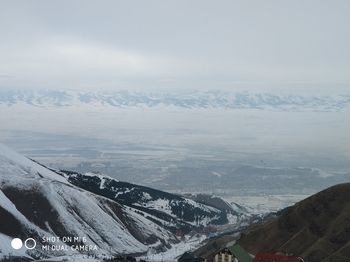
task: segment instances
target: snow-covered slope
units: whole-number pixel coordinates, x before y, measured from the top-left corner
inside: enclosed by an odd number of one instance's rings
[[[161,239],[169,242],[173,238],[172,234],[151,221],[145,218],[131,209],[127,209],[115,202],[80,189],[71,185],[64,177],[41,166],[19,155],[5,147],[0,146],[0,179],[1,187],[0,198],[1,212],[2,216],[8,215],[16,219],[16,223],[20,226],[20,230],[15,229],[6,231],[8,236],[25,238],[32,237],[39,241],[42,237],[59,236],[87,237],[86,245],[97,245],[97,250],[92,253],[101,255],[106,254],[131,253],[143,252],[147,250],[147,241],[151,244]],[[130,226],[138,228],[140,233],[140,237],[135,237],[130,230]],[[13,225],[14,222],[6,221]],[[52,252],[58,254],[61,252]]]
[[[154,248],[164,248],[177,241],[174,230],[176,226],[180,228],[189,229],[199,225],[206,225],[224,218],[225,213],[215,208],[201,204],[189,199],[159,191],[120,182],[109,178],[90,175],[69,174],[51,170],[20,155],[5,146],[0,145],[0,257],[7,255],[10,249],[13,255],[41,258],[82,253],[100,257],[121,254],[145,253],[151,245]],[[23,239],[34,238],[37,242],[37,247],[31,251],[23,249],[16,251],[11,249],[9,240],[16,237]],[[63,243],[63,237],[79,237],[79,243],[70,241]],[[46,250],[47,245],[62,247],[63,250]],[[60,237],[55,243],[45,241],[45,238]],[[82,250],[77,250],[67,246],[89,247]],[[125,196],[134,196],[129,202],[125,200]],[[139,193],[134,195],[127,194],[128,192]],[[137,198],[138,194],[143,198]],[[99,181],[93,183],[94,179]]]
[[[68,181],[77,186],[85,189],[97,194],[119,202],[125,205],[152,216],[156,218],[159,222],[166,221],[166,227],[173,231],[180,228],[186,232],[190,230],[195,226],[205,226],[210,223],[219,224],[227,223],[226,209],[221,209],[209,204],[201,204],[198,200],[197,202],[185,197],[146,187],[119,181],[109,177],[96,174],[82,174],[73,172],[61,171],[68,176]]]

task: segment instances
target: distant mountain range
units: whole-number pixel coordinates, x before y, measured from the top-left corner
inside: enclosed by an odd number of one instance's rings
[[[69,255],[90,255],[100,257],[105,257],[121,254],[143,254],[150,248],[160,251],[165,250],[178,242],[178,235],[186,234],[200,230],[211,224],[224,224],[228,222],[228,215],[237,217],[236,221],[242,217],[240,213],[222,200],[202,197],[201,201],[145,187],[119,181],[109,177],[97,174],[82,174],[74,172],[53,170],[20,155],[5,146],[0,146],[0,259],[10,254],[20,257],[20,261],[28,261],[56,256]],[[85,245],[97,246],[97,250],[46,250],[43,238],[86,237]],[[30,250],[23,249],[16,251],[10,248],[11,239],[16,237],[21,239],[34,238],[37,242],[37,248]],[[71,246],[75,243],[65,243],[58,241],[60,245]]]
[[[248,109],[290,111],[336,111],[346,108],[350,103],[350,95],[318,96],[288,95],[278,95],[270,93],[227,92],[223,91],[196,91],[183,93],[179,93],[122,91],[97,91],[93,92],[85,91],[33,90],[10,90],[2,89],[0,92],[0,105],[11,106],[23,104],[39,107],[64,107],[84,105],[119,107],[155,107],[160,106],[184,108],[197,108]]]

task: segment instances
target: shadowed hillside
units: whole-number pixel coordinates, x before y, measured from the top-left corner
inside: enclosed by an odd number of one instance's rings
[[[251,253],[255,254],[260,251],[267,251],[271,252],[282,251],[302,256],[309,262],[348,262],[350,257],[350,183],[346,183],[331,187],[300,202],[293,206],[283,210],[277,218],[271,219],[253,227],[250,231],[243,235],[239,243]]]

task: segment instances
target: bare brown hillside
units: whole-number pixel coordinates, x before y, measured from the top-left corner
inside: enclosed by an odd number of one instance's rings
[[[254,254],[261,251],[271,251],[269,252],[283,251],[304,257],[307,262],[350,262],[350,183],[337,185],[320,192],[308,198],[285,210],[276,218],[271,219],[253,227],[247,233],[242,235],[240,243],[246,250]]]

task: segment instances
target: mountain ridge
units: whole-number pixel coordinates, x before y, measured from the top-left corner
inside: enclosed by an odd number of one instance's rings
[[[350,95],[344,94],[328,96],[314,95],[296,95],[290,94],[285,95],[270,93],[256,93],[225,91],[190,91],[181,93],[161,92],[117,91],[69,91],[47,90],[8,90],[4,89],[0,91],[0,104],[5,106],[26,105],[38,107],[66,107],[87,105],[94,106],[106,106],[118,108],[129,107],[157,107],[161,106],[191,109],[218,108],[216,109],[252,109],[261,110],[284,111],[339,111],[349,106],[350,102]]]

